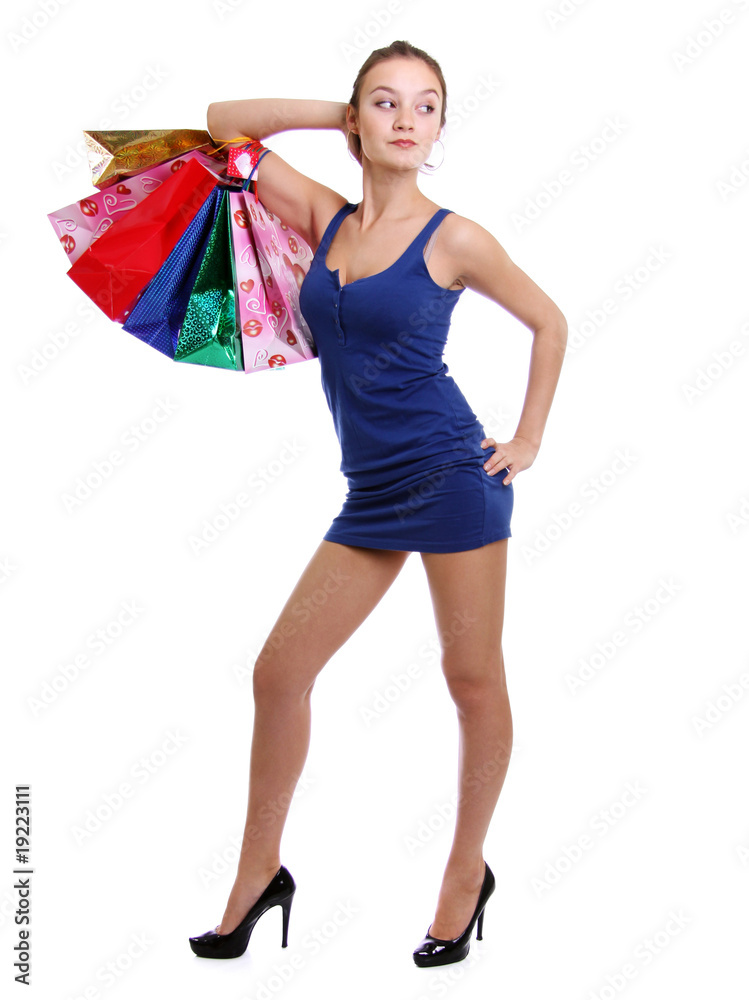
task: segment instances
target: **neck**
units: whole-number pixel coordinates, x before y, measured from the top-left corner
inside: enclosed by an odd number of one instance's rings
[[[372,163],[364,156],[363,161],[362,196],[357,213],[359,217],[361,229],[367,229],[379,220],[398,221],[420,215],[431,202],[417,187],[418,167],[396,171]]]

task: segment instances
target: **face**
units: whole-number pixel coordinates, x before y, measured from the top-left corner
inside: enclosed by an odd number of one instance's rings
[[[358,114],[349,106],[348,127],[360,134],[363,156],[374,163],[396,169],[415,169],[428,160],[434,143],[439,136],[442,102],[441,87],[435,73],[420,59],[396,57],[378,63],[369,70],[363,79]]]

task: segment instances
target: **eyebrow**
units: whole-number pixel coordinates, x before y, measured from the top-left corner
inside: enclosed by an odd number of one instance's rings
[[[385,90],[393,94],[398,93],[394,89],[386,86],[379,86],[374,88],[370,93],[373,93],[378,90]],[[436,98],[440,96],[435,90],[431,89],[427,89],[419,92],[421,94],[434,94]]]

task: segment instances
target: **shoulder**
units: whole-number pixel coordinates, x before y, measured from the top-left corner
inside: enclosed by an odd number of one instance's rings
[[[493,234],[476,222],[451,210],[444,218],[440,227],[442,233],[440,240],[443,250],[449,257],[457,279],[466,287],[477,288],[484,285],[487,271],[496,272],[497,268],[507,267],[512,263],[507,253]]]
[[[446,243],[451,251],[465,259],[490,251],[495,252],[503,249],[494,235],[475,221],[451,211],[444,218],[442,226]]]
[[[445,217],[444,251],[449,255],[451,267],[457,280],[466,287],[471,288],[500,305],[532,330],[548,324],[566,325],[566,321],[559,308],[547,294],[516,264],[493,234],[474,221],[452,212]]]

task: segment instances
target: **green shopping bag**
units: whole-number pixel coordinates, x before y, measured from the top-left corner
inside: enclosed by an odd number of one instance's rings
[[[240,370],[244,370],[241,335],[237,319],[235,287],[231,254],[231,238],[228,189],[221,193],[221,201],[199,270],[189,299],[185,316],[180,328],[174,357],[176,361]]]

